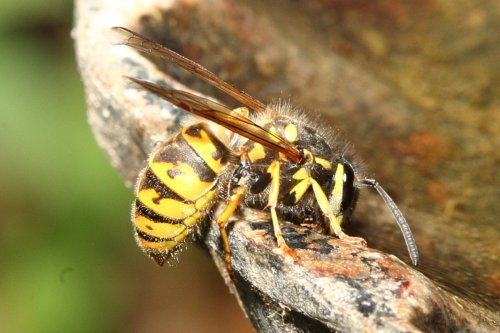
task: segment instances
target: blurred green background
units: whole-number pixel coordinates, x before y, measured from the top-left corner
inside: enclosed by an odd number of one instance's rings
[[[68,0],[20,0],[0,2],[0,150],[1,154],[0,177],[1,194],[0,199],[0,332],[185,332],[252,331],[206,254],[195,246],[183,253],[179,264],[161,270],[140,253],[133,240],[129,212],[133,197],[95,142],[87,122],[83,88],[78,75],[70,33],[72,22],[72,2]]]

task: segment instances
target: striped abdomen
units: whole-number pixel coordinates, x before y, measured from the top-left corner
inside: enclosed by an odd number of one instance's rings
[[[170,141],[163,143],[152,153],[147,166],[140,176],[136,189],[136,199],[133,210],[133,220],[135,228],[136,239],[140,247],[161,266],[193,231],[197,224],[201,222],[213,205],[217,196],[218,186],[218,176],[222,171],[231,153],[220,140],[215,137],[204,123],[199,123],[185,128]]]

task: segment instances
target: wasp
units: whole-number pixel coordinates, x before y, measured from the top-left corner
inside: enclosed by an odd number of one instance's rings
[[[364,178],[345,145],[330,136],[331,130],[312,123],[303,112],[293,111],[293,107],[286,103],[266,105],[221,79],[199,64],[140,34],[123,27],[115,27],[111,29],[117,39],[114,44],[125,45],[173,63],[204,80],[243,105],[233,110],[218,102],[185,91],[177,90],[140,79],[128,77],[133,82],[182,109],[209,121],[195,123],[185,127],[176,135],[158,145],[151,154],[147,165],[138,178],[132,215],[137,243],[157,264],[162,265],[181,248],[184,243],[204,221],[222,197],[226,206],[215,220],[219,228],[227,266],[231,270],[231,254],[226,227],[232,215],[242,206],[270,212],[274,235],[278,245],[286,254],[297,255],[286,245],[279,223],[285,219],[293,222],[316,221],[326,233],[349,242],[366,244],[363,239],[346,235],[340,227],[353,214],[360,188],[370,187],[376,190],[392,213],[402,232],[413,264],[418,264],[418,250],[409,225],[395,203],[376,180]]]

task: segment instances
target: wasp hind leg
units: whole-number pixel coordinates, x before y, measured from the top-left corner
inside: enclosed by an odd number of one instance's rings
[[[225,209],[221,213],[218,217],[216,222],[219,228],[221,238],[225,254],[225,262],[228,273],[230,277],[233,281],[235,280],[234,273],[231,262],[231,253],[230,246],[226,229],[228,223],[230,218],[234,213],[246,189],[246,186],[238,186],[234,191]]]

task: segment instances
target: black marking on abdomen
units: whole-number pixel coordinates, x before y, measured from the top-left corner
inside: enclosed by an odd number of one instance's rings
[[[199,178],[201,180],[205,182],[213,182],[218,176],[196,152],[191,147],[181,134],[180,134],[175,137],[174,141],[167,144],[155,154],[152,162],[168,162],[173,164],[182,163],[186,164],[192,167],[194,172]]]
[[[148,189],[153,189],[159,194],[159,198],[152,201],[157,204],[160,199],[164,198],[168,198],[184,203],[194,203],[191,201],[183,198],[176,193],[160,180],[152,171],[149,166],[148,166],[145,172],[140,185],[139,190]]]
[[[137,236],[141,238],[146,241],[157,243],[161,242],[174,241],[174,238],[162,238],[149,235],[143,232],[137,228],[135,228],[135,229]]]
[[[146,207],[139,199],[136,199],[135,203],[134,212],[136,215],[140,215],[145,217],[152,222],[157,223],[181,224],[184,222],[184,219],[171,219],[163,216]]]

